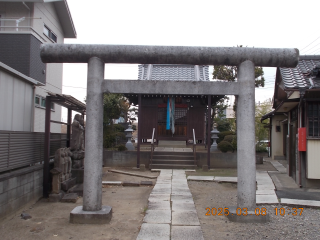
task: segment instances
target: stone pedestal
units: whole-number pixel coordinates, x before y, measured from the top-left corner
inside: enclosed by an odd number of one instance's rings
[[[205,171],[209,171],[208,165],[202,165],[202,170]]]
[[[213,140],[213,142],[210,148],[210,152],[213,152],[218,151],[218,143],[217,145],[216,141],[218,138],[218,133],[221,133],[215,128],[217,128],[217,124],[215,122],[213,125],[213,130],[211,132],[211,137]]]
[[[135,150],[135,149],[131,141],[132,136],[132,132],[135,130],[132,129],[132,125],[130,125],[127,127],[129,128],[124,131],[126,134],[127,142],[125,146],[126,146],[127,150],[131,151]]]
[[[67,191],[66,192],[76,184],[76,178],[71,178],[73,179],[69,179],[61,183],[61,188],[63,191]]]
[[[139,170],[141,171],[145,171],[145,164],[140,164],[140,169]]]
[[[102,206],[102,209],[98,211],[85,211],[83,210],[83,206],[78,206],[72,210],[70,214],[70,223],[79,224],[106,224],[110,222],[112,217],[112,207],[108,206]]]

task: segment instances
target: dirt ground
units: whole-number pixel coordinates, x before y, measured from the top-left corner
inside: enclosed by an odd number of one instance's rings
[[[69,223],[69,214],[76,206],[83,205],[81,196],[76,203],[64,203],[60,202],[56,203],[49,202],[45,199],[41,199],[37,202],[16,212],[16,213],[0,222],[0,239],[5,240],[22,239],[26,240],[49,239],[78,239],[76,240],[85,239],[130,240],[135,239],[138,235],[147,206],[148,200],[152,187],[118,187],[114,186],[102,188],[102,201],[103,205],[110,205],[113,209],[111,224],[97,225],[87,225],[73,224]],[[156,179],[152,179],[137,177],[115,173],[105,172],[103,176],[103,181],[152,181],[155,183]],[[23,211],[29,214],[33,217],[27,220],[21,219],[20,215]],[[152,176],[158,176],[159,173],[152,173],[148,171],[144,172],[132,171],[136,173]],[[133,170],[121,168],[124,171]]]
[[[43,198],[32,205],[18,211],[10,217],[0,221],[0,239],[8,240],[15,239],[35,240],[40,239],[96,239],[119,240],[136,239],[140,229],[147,206],[147,200],[153,187],[113,187],[103,188],[103,205],[110,205],[113,209],[113,216],[110,224],[98,225],[69,224],[69,214],[73,208],[82,204],[82,198],[78,199],[77,203],[52,203]],[[265,207],[271,222],[262,224],[255,223],[249,224],[229,222],[226,216],[206,216],[207,208],[222,208],[230,206],[236,206],[237,189],[235,184],[221,184],[213,182],[202,182],[188,181],[189,187],[193,196],[205,240],[218,239],[320,239],[320,209],[304,208],[302,214],[297,216],[275,214],[275,208],[281,209],[280,205],[257,206],[261,209]],[[132,181],[151,180],[154,184],[156,180],[107,172],[104,168],[103,180],[114,181]],[[208,172],[203,172],[199,169],[195,175],[235,176],[236,169],[218,169]],[[257,165],[257,170],[268,171],[275,171],[271,164],[266,162],[262,165]],[[128,171],[151,176],[158,176],[158,173],[134,171],[130,169],[119,168],[119,170]],[[28,220],[24,220],[19,217],[22,212],[27,212],[33,217]],[[293,207],[284,207],[287,213],[292,213]]]
[[[188,181],[189,187],[194,199],[199,219],[205,240],[222,239],[307,239],[320,239],[320,221],[320,209],[303,208],[303,211],[301,215],[294,216],[292,215],[294,207],[284,207],[278,204],[276,205],[260,205],[256,207],[260,209],[265,208],[270,217],[270,222],[266,223],[240,223],[230,222],[225,215],[220,216],[206,215],[208,213],[208,209],[217,208],[223,208],[231,206],[236,206],[237,196],[237,189],[236,184],[221,184],[213,182],[200,182]],[[284,208],[286,212],[283,217],[279,213],[280,208]],[[278,214],[275,213],[275,208],[278,208]]]

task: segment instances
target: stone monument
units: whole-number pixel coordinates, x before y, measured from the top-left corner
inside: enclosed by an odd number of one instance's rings
[[[79,114],[76,114],[73,121],[72,126],[72,138],[70,142],[70,149],[72,152],[72,168],[75,169],[79,169],[83,168],[84,164],[84,133],[85,129],[84,125],[84,121],[83,117]]]

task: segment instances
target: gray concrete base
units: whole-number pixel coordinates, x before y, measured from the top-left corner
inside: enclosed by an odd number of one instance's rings
[[[261,207],[257,207],[257,215],[255,214],[255,210],[249,210],[247,211],[247,215],[242,215],[245,214],[246,214],[243,208],[242,207],[240,212],[239,208],[237,213],[237,207],[235,207],[231,206],[233,207],[228,207],[229,209],[229,215],[227,215],[227,217],[230,221],[234,222],[249,223],[265,223],[269,221],[269,216],[268,214],[264,215],[261,215]]]
[[[112,207],[110,206],[102,206],[102,209],[99,211],[83,211],[83,206],[78,206],[72,210],[70,214],[70,223],[79,224],[106,224],[110,222],[112,217]]]
[[[208,165],[202,165],[202,170],[205,171],[209,171]]]
[[[49,201],[52,202],[58,202],[64,197],[65,193],[62,191],[58,194],[54,194],[56,193],[49,194]]]

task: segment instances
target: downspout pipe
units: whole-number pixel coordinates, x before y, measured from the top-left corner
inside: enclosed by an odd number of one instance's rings
[[[298,106],[298,125],[300,129],[302,126],[302,118],[301,114],[302,116],[301,105],[302,99],[303,99],[305,94],[305,90],[303,89],[304,90],[300,90],[300,100]],[[299,187],[302,188],[301,179],[301,163],[302,153],[300,150],[298,155],[299,169]]]

